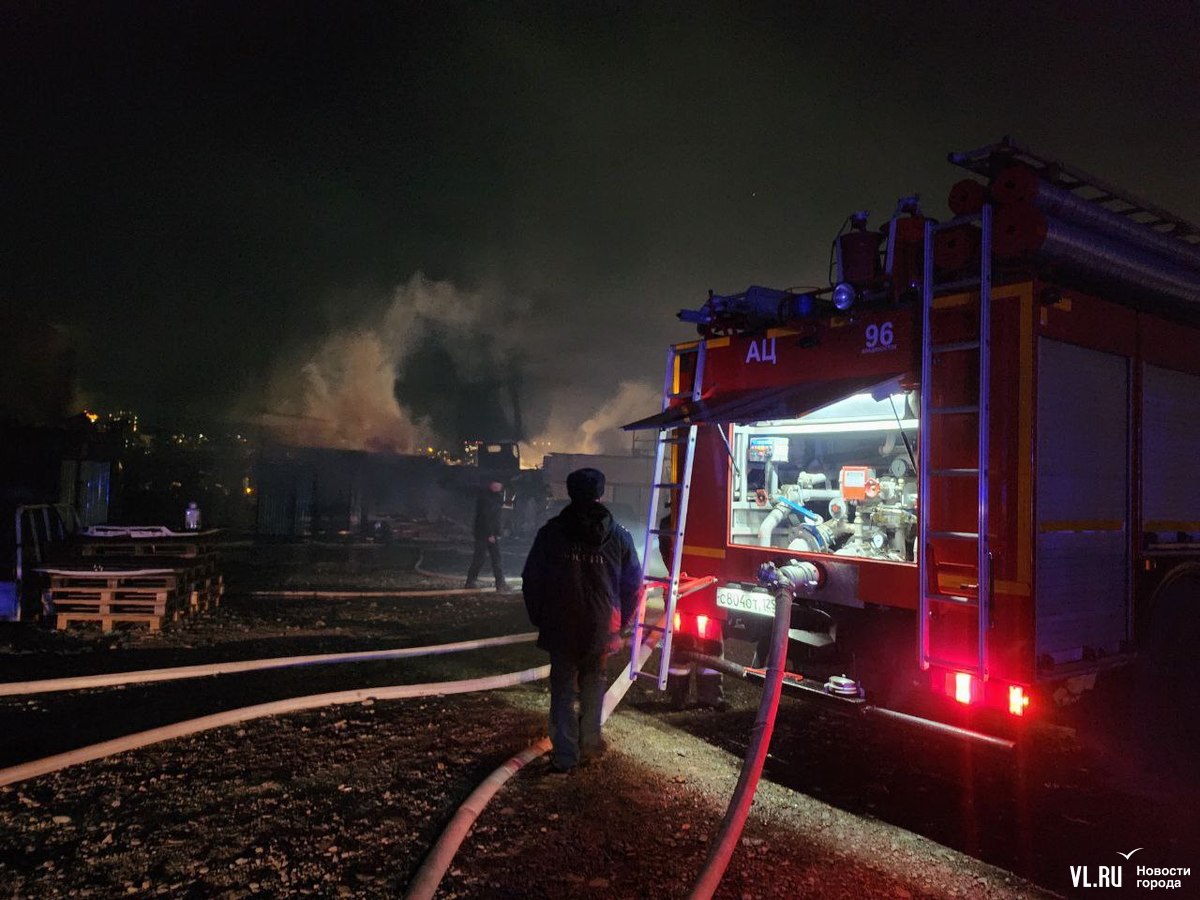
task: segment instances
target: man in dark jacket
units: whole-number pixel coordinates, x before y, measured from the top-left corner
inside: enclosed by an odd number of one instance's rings
[[[635,615],[642,572],[630,533],[617,523],[599,500],[604,491],[605,477],[598,469],[586,468],[571,472],[566,481],[571,504],[538,531],[523,570],[523,594],[530,620],[539,630],[538,646],[550,653],[551,675],[550,735],[553,746],[551,764],[554,771],[569,772],[580,762],[602,754],[601,723],[607,657],[621,647],[620,633]]]
[[[496,590],[505,593],[508,589],[502,568],[499,545],[503,499],[503,484],[497,481],[491,481],[478,493],[473,526],[474,536],[474,554],[468,571],[465,588],[470,589],[478,587],[478,577],[483,565],[485,555],[490,557]]]

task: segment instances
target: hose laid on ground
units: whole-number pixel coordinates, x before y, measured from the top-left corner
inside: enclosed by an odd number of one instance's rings
[[[361,662],[445,654],[532,641],[537,637],[536,631],[519,634],[425,646],[382,650],[268,658],[93,675],[19,682],[0,683],[0,697],[175,680],[298,666]]]
[[[381,591],[323,590],[264,590],[247,592],[248,596],[262,598],[317,599],[350,599],[428,597],[443,597],[473,595],[489,589],[481,588],[455,588],[450,589],[399,590]]]
[[[434,894],[459,848],[476,820],[494,796],[508,780],[530,762],[550,751],[551,745],[549,738],[542,738],[510,758],[486,777],[458,808],[415,874],[404,895],[404,900],[429,900]]]
[[[516,754],[491,773],[468,797],[456,812],[421,865],[404,894],[404,900],[431,900],[455,855],[478,817],[491,799],[507,781],[527,764],[549,751],[551,747],[549,738],[543,738]],[[606,721],[630,687],[635,664],[632,659],[605,694],[602,710],[602,722]],[[637,655],[636,671],[640,671],[657,643],[657,638],[653,637],[643,643]],[[665,624],[665,618],[658,622],[659,631]]]
[[[457,574],[431,571],[421,568],[424,552],[422,551],[413,567],[413,572],[426,577],[453,581],[464,578],[464,574]],[[510,587],[519,587],[522,582],[522,578],[514,576],[506,579]],[[460,592],[471,593],[485,592],[493,589],[482,588],[460,589]]]
[[[754,797],[768,750],[782,688],[785,666],[793,596],[798,585],[813,586],[817,584],[816,570],[809,563],[793,563],[780,569],[769,563],[760,568],[759,580],[771,587],[775,597],[775,613],[763,692],[740,776],[716,840],[689,896],[689,900],[709,900],[719,885],[738,843]]]
[[[360,703],[366,700],[390,700],[485,691],[540,680],[549,676],[549,665],[517,672],[458,681],[386,686],[320,694],[286,699],[230,710],[131,734],[0,770],[0,787],[124,751],[141,748],[148,745],[258,718],[318,708],[324,706]]]
[[[435,572],[423,569],[415,569],[415,573],[425,577],[449,580],[457,580],[464,576],[447,573]],[[454,589],[452,593],[469,594],[485,593],[495,590],[495,588],[482,586],[474,588],[462,588]],[[506,578],[508,586],[514,593],[519,590],[522,583],[522,578],[518,576],[511,576]]]

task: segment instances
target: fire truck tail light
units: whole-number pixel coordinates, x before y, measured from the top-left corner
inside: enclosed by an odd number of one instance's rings
[[[969,673],[956,672],[955,675],[955,686],[954,697],[957,702],[965,704],[969,704],[972,699],[972,688],[973,678]]]
[[[1008,696],[1009,700],[1008,709],[1011,714],[1017,716],[1023,716],[1029,704],[1030,700],[1029,696],[1025,694],[1023,687],[1016,685],[1010,685],[1008,692]]]
[[[695,615],[689,614],[685,617],[676,611],[674,618],[674,632],[697,636],[701,638],[708,638],[710,632],[716,633],[719,622],[707,615]]]
[[[975,673],[940,669],[933,671],[929,688],[964,706],[989,709],[998,712],[1007,711],[1011,716],[1028,717],[1031,699],[1028,687],[1003,680],[981,680]]]
[[[945,689],[946,694],[962,704],[970,704],[974,698],[973,686],[974,678],[970,673],[962,672],[946,672]]]

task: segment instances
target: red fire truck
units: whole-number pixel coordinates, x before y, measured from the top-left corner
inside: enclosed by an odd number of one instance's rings
[[[787,684],[838,702],[879,709],[915,710],[934,727],[991,712],[989,727],[1032,720],[1091,685],[1101,671],[1150,658],[1163,678],[1195,655],[1200,633],[1200,482],[1191,474],[1200,440],[1200,231],[1181,218],[1008,140],[948,158],[971,173],[950,192],[951,219],[935,222],[909,197],[878,231],[858,212],[834,241],[831,288],[814,293],[753,288],[679,313],[703,338],[669,348],[662,411],[625,427],[658,430],[657,482],[651,501],[645,559],[664,551],[667,575],[647,584],[662,591],[666,616],[657,681],[665,687],[674,644],[713,648],[720,634],[760,641],[770,633],[775,598],[754,580],[763,562],[808,561],[820,573],[818,586],[792,609]],[[1163,693],[1185,688],[1161,682]]]

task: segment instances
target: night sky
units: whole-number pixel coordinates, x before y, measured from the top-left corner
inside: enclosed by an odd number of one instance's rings
[[[13,0],[0,6],[0,81],[2,85],[0,302],[59,326],[75,349],[80,403],[135,409],[147,420],[208,416],[311,423],[307,441],[402,448],[486,429],[517,384],[530,437],[554,435],[557,449],[602,447],[607,428],[653,410],[667,342],[689,337],[675,311],[754,284],[824,285],[829,243],[850,210],[870,208],[873,224],[890,214],[897,197],[919,191],[930,214],[943,216],[947,189],[962,174],[944,161],[947,151],[975,148],[1008,134],[1196,221],[1200,217],[1200,6],[1197,2],[584,4],[92,2],[63,4]]]

